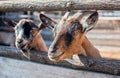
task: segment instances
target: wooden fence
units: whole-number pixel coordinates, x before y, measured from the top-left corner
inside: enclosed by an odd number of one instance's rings
[[[41,0],[37,1],[38,0],[19,0],[21,1],[15,0],[7,0],[3,1],[0,1],[0,12],[7,12],[24,11],[57,11],[75,10],[93,10],[120,10],[120,1],[118,0],[85,0],[43,0],[45,1]],[[72,68],[79,69],[89,70],[102,72],[111,74],[118,75],[120,75],[120,61],[118,60],[112,60],[101,58],[96,58],[81,56],[79,56],[81,60],[81,62],[85,65],[81,66],[76,66],[69,63],[65,61],[60,61],[62,62],[55,63],[49,60],[47,56],[47,53],[42,53],[35,51],[31,52],[30,57],[31,55],[31,61],[40,62],[40,63],[56,65],[68,67]],[[0,46],[0,56],[2,56],[14,58],[26,60],[19,50],[13,47],[10,47]],[[110,75],[111,77],[112,78],[116,77],[116,76]],[[100,78],[98,77],[92,77],[95,78]],[[120,77],[120,76],[118,76],[116,78]],[[51,73],[53,71],[52,69]],[[82,78],[82,75],[81,76]]]

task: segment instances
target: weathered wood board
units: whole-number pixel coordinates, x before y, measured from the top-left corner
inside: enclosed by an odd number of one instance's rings
[[[79,70],[70,69],[61,67],[54,66],[41,64],[36,63],[28,61],[24,61],[12,59],[4,57],[0,57],[0,78],[120,78],[120,76],[111,75],[107,74],[100,73],[87,71]]]
[[[80,61],[79,64],[80,65],[77,65],[73,64],[73,61],[72,64],[68,62],[66,61],[62,61],[55,63],[57,62],[54,62],[50,61],[47,55],[47,52],[31,51],[30,54],[30,58],[31,59],[26,59],[27,58],[21,53],[22,52],[14,47],[10,47],[6,46],[7,47],[3,46],[0,46],[0,56],[10,57],[13,58],[25,60],[25,59],[27,60],[32,60],[30,61],[38,62],[44,64],[49,64],[54,65],[67,67],[76,69],[81,70],[81,69],[95,71],[103,72],[117,75],[120,75],[120,67],[119,69],[120,65],[120,61],[118,60],[113,60],[101,58],[95,58],[89,57],[78,55],[78,58],[80,59],[76,59]]]
[[[3,12],[8,12],[12,11],[10,12],[17,11],[44,11],[42,10],[47,11],[56,11],[71,10],[79,10],[81,9],[84,10],[82,9],[87,10],[120,10],[120,1],[118,0],[102,0],[104,1],[98,0],[21,0],[19,1],[15,0],[4,0],[0,2],[0,11]]]

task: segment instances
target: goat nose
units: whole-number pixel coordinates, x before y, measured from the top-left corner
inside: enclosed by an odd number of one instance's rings
[[[23,39],[20,39],[17,41],[19,44],[23,42]]]
[[[54,48],[51,52],[51,53],[55,53],[56,50]]]
[[[57,49],[58,48],[53,48],[51,51],[51,53],[55,53]]]

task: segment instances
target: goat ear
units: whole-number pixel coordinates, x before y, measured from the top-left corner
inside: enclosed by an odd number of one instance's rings
[[[83,13],[85,15],[81,18],[84,18],[84,16],[87,16],[87,17],[84,23],[82,23],[82,32],[89,31],[94,28],[94,27],[98,20],[98,12],[96,11],[91,11],[93,12],[89,12],[85,14]]]
[[[43,25],[41,26],[47,27],[52,30],[53,30],[54,27],[57,23],[50,18],[42,14],[40,14],[40,18],[42,22]]]
[[[42,23],[41,22],[38,26],[39,30],[45,29],[47,27]]]
[[[3,18],[3,21],[10,26],[15,27],[17,23],[18,22],[16,22],[13,20],[11,20],[7,18]]]

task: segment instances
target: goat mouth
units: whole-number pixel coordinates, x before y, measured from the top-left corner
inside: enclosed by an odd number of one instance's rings
[[[62,52],[58,55],[49,56],[50,59],[54,61],[58,60],[63,54],[64,56],[64,52]]]
[[[18,45],[18,49],[19,48],[23,50],[25,50],[27,48],[27,44],[20,44],[22,45]]]

